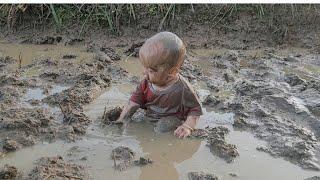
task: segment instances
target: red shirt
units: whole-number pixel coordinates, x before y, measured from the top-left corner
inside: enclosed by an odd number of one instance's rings
[[[179,74],[179,80],[175,83],[169,87],[164,90],[159,91],[154,89],[152,85],[148,80],[144,79],[137,87],[136,91],[132,93],[130,100],[140,105],[141,108],[146,109],[146,115],[149,117],[158,119],[163,117],[170,116],[175,116],[182,120],[186,120],[187,116],[199,116],[203,114],[200,102],[197,95],[188,81]]]

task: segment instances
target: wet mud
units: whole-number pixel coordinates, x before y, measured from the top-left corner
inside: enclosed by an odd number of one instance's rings
[[[73,164],[67,163],[64,160],[61,156],[56,156],[58,157],[44,157],[39,159],[36,163],[36,167],[30,173],[28,178],[36,180],[37,179],[88,179],[89,177],[84,167],[80,165]]]
[[[180,141],[169,141],[161,139],[165,137],[171,140],[175,137],[160,136],[161,141],[157,146],[157,137],[152,134],[142,134],[153,129],[144,129],[135,124],[128,130],[133,132],[133,138],[119,132],[119,128],[110,126],[104,127],[99,123],[108,125],[120,115],[122,106],[127,101],[128,95],[124,97],[117,94],[124,90],[129,94],[135,84],[140,80],[139,66],[136,70],[137,59],[131,59],[126,56],[138,57],[140,42],[120,48],[101,42],[87,43],[80,53],[76,51],[64,52],[53,58],[38,55],[28,62],[17,50],[16,56],[5,55],[5,51],[0,53],[0,159],[33,147],[37,147],[48,143],[54,145],[62,140],[65,144],[76,143],[81,144],[85,138],[107,139],[109,143],[103,142],[100,149],[109,148],[104,157],[97,157],[73,150],[69,156],[43,156],[32,164],[32,169],[23,175],[33,179],[53,179],[57,178],[76,179],[87,179],[93,171],[99,171],[84,165],[95,159],[105,159],[106,163],[103,167],[127,172],[137,179],[150,179],[156,168],[164,170],[166,164],[169,178],[210,179],[218,179],[221,175],[225,180],[234,178],[230,173],[245,179],[254,179],[258,177],[246,172],[239,172],[234,169],[230,172],[219,170],[216,175],[203,173],[197,168],[201,166],[191,159],[205,154],[205,160],[213,158],[225,167],[233,167],[249,160],[241,159],[244,151],[242,146],[228,140],[236,132],[249,132],[264,143],[257,145],[252,152],[267,154],[287,161],[311,172],[303,174],[304,178],[315,178],[320,168],[320,149],[319,145],[320,131],[320,73],[319,54],[309,49],[290,49],[261,48],[256,50],[212,49],[194,49],[189,51],[181,72],[192,84],[196,89],[208,116],[203,118],[203,125],[192,132],[191,138]],[[56,36],[46,36],[39,38],[29,39],[20,44],[33,47],[33,43],[48,49],[44,52],[51,51],[50,46],[62,46],[68,48],[85,42],[81,39]],[[96,107],[99,111],[93,116],[87,113],[85,107],[93,103],[116,85],[121,83],[128,84],[130,88],[114,89],[114,94],[105,98],[102,104]],[[181,152],[189,144],[193,144],[188,155],[166,152],[157,152],[163,148],[172,150],[171,146],[176,145]],[[0,177],[16,177],[19,170],[7,165],[0,173]],[[232,114],[232,122],[225,123],[210,112]],[[133,141],[136,148],[120,146],[129,141]],[[189,161],[193,163],[187,171],[182,170]],[[208,127],[206,123],[214,118],[214,126]],[[124,175],[111,175],[121,180]],[[151,152],[149,156],[138,151],[142,151]],[[168,161],[177,157],[181,158],[174,162]],[[76,156],[75,164],[69,160]],[[95,151],[99,151],[93,148],[85,152]],[[152,143],[157,148],[150,148]],[[138,128],[139,132],[131,129]],[[112,98],[118,99],[112,102]],[[195,153],[196,157],[191,157]]]
[[[17,168],[13,166],[5,165],[4,167],[0,169],[0,179],[6,179],[8,180],[13,179],[17,179],[19,177],[19,173]]]
[[[319,71],[310,72],[305,66],[311,64],[316,67],[319,67],[314,59],[319,59],[319,55],[311,53],[297,56],[293,52],[285,55],[275,55],[275,53],[281,53],[281,51],[271,53],[269,49],[265,49],[259,57],[249,58],[245,53],[230,51],[221,56],[208,57],[213,63],[211,76],[213,80],[208,79],[207,87],[211,87],[211,82],[221,82],[218,86],[219,91],[212,90],[210,95],[204,101],[204,106],[218,111],[227,112],[234,112],[236,116],[233,126],[240,130],[247,130],[252,132],[259,138],[269,143],[264,147],[258,147],[257,149],[268,153],[276,157],[281,157],[306,169],[319,170],[319,127],[318,100],[319,93],[318,89],[319,77]],[[232,93],[226,97],[221,96],[221,91],[228,91]],[[227,72],[226,76],[223,72]]]
[[[189,180],[219,180],[219,178],[213,174],[201,172],[189,172],[188,174]]]

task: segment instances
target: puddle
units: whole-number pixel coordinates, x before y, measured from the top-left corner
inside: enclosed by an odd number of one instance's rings
[[[34,60],[46,58],[50,58],[53,60],[58,60],[62,59],[63,55],[76,55],[76,59],[70,59],[70,62],[71,61],[79,63],[84,62],[88,60],[93,59],[94,55],[91,53],[87,52],[84,46],[66,46],[58,44],[59,45],[40,45],[26,44],[10,43],[0,42],[0,56],[10,56],[17,60],[21,59],[21,65],[24,66],[32,63]],[[16,67],[18,67],[18,64],[16,64]]]
[[[126,104],[131,93],[135,89],[135,85],[127,84],[119,84],[111,87],[92,103],[84,107],[85,114],[94,122],[88,127],[87,134],[82,139],[72,143],[66,143],[62,141],[58,141],[51,143],[43,142],[36,145],[13,152],[0,159],[0,167],[6,164],[11,164],[23,171],[25,177],[34,165],[35,160],[41,157],[61,155],[65,160],[86,166],[92,179],[113,179],[117,180],[134,179],[146,180],[153,179],[187,179],[187,173],[191,171],[205,171],[215,173],[224,180],[235,179],[228,174],[233,173],[239,175],[238,179],[254,180],[258,179],[262,180],[277,179],[289,180],[302,179],[318,175],[318,172],[304,170],[299,167],[280,158],[273,158],[269,154],[257,151],[256,147],[265,143],[255,138],[249,133],[232,130],[233,113],[218,113],[205,111],[197,127],[224,125],[228,127],[231,131],[227,138],[228,143],[235,144],[238,148],[240,155],[233,163],[228,163],[212,154],[204,141],[193,139],[186,139],[182,140],[174,137],[172,133],[155,134],[151,125],[142,122],[138,123],[131,123],[125,134],[121,133],[117,127],[101,127],[98,119],[102,116],[105,106],[109,108]],[[77,55],[76,61],[83,61],[92,58],[92,54],[85,52],[84,48],[55,45],[32,45],[6,44],[0,41],[0,54],[12,56],[17,59],[21,51],[22,58],[22,65],[30,64],[36,57],[50,57],[58,60],[65,54],[73,54]],[[115,170],[110,155],[113,148],[120,145],[128,146],[136,152],[138,157],[143,155],[152,159],[154,164],[143,167],[133,167],[121,172]],[[137,58],[131,57],[119,62],[120,66],[127,70],[129,74],[141,77],[142,67]],[[41,100],[46,97],[41,88],[28,89],[22,99],[25,103],[31,100]],[[195,50],[191,52],[202,58],[209,58],[210,56],[223,55],[226,49],[214,50]],[[58,85],[49,90],[49,95],[61,92],[69,87]],[[57,116],[61,115],[60,109],[49,107],[46,103],[39,106],[48,108],[52,114]],[[194,61],[209,74],[211,65],[204,63],[206,61]],[[228,97],[232,95],[232,91],[219,91],[218,97]],[[292,99],[292,103],[297,104],[298,109],[302,107],[299,99]],[[247,51],[254,56],[260,56],[261,51]],[[208,91],[200,89],[199,94],[207,95]],[[205,83],[199,82],[198,86],[202,87]],[[84,156],[88,160],[81,160]]]
[[[62,91],[67,89],[69,88],[68,86],[54,85],[53,87],[49,89],[49,93],[47,95],[45,94],[44,93],[43,89],[39,88],[32,88],[28,89],[24,96],[22,97],[23,101],[36,100],[41,100],[50,95],[51,95],[62,92]]]
[[[128,74],[134,75],[139,77],[142,76],[143,68],[143,67],[138,58],[129,56],[128,57],[124,57],[124,60],[120,61],[119,60],[119,65],[124,69],[130,73]]]
[[[206,142],[193,139],[188,139],[182,140],[174,137],[172,133],[167,133],[158,135],[153,132],[152,127],[148,124],[143,122],[130,124],[126,134],[122,135],[116,127],[109,127],[101,128],[100,123],[97,119],[102,115],[105,106],[112,107],[125,104],[135,86],[128,84],[122,84],[112,87],[98,98],[91,104],[85,107],[85,112],[94,122],[89,127],[86,135],[80,140],[73,143],[66,143],[61,141],[57,141],[51,144],[45,143],[40,144],[11,153],[0,160],[0,167],[7,163],[17,166],[17,167],[24,171],[26,176],[36,159],[45,156],[51,156],[60,155],[70,162],[81,164],[87,167],[91,178],[96,179],[105,179],[105,178],[121,180],[122,179],[138,179],[142,180],[157,179],[186,179],[188,171],[202,171],[213,172],[225,179],[234,179],[228,173],[234,173],[238,175],[240,179],[266,179],[301,179],[317,175],[311,171],[304,171],[299,167],[288,162],[282,159],[276,159],[265,153],[256,151],[256,147],[265,143],[256,139],[249,133],[230,130],[230,134],[227,138],[227,142],[234,144],[238,147],[240,155],[233,163],[228,164],[223,160],[211,154],[208,147],[205,146]],[[138,156],[144,155],[154,160],[154,164],[144,167],[134,167],[121,172],[114,170],[113,165],[113,160],[110,159],[111,150],[118,145],[124,145],[129,147],[136,151]],[[223,113],[205,112],[198,125],[199,127],[223,125],[230,128],[233,121],[233,113]],[[87,160],[81,160],[85,156]]]
[[[62,123],[63,121],[63,115],[60,108],[56,106],[51,106],[45,103],[42,103],[41,100],[50,95],[51,95],[62,92],[62,91],[67,89],[70,87],[66,86],[59,85],[55,85],[50,89],[48,94],[44,94],[43,91],[43,89],[39,88],[32,88],[28,89],[24,96],[20,99],[22,100],[21,105],[22,107],[26,107],[31,108],[38,107],[46,109],[49,114],[59,123]],[[29,101],[33,101],[36,100],[40,102],[37,104],[31,105],[33,104]]]

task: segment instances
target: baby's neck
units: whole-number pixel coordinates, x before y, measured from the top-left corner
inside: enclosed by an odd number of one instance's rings
[[[179,75],[178,74],[174,74],[176,75],[171,76],[168,79],[166,83],[167,84],[165,84],[161,86],[157,86],[159,85],[152,84],[153,86],[156,90],[161,90],[159,91],[163,90],[167,89],[167,88],[176,83],[179,79]]]

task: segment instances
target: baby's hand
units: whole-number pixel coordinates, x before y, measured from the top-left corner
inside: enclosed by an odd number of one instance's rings
[[[174,131],[174,135],[180,138],[184,138],[190,135],[191,133],[191,129],[183,125],[180,126]]]

